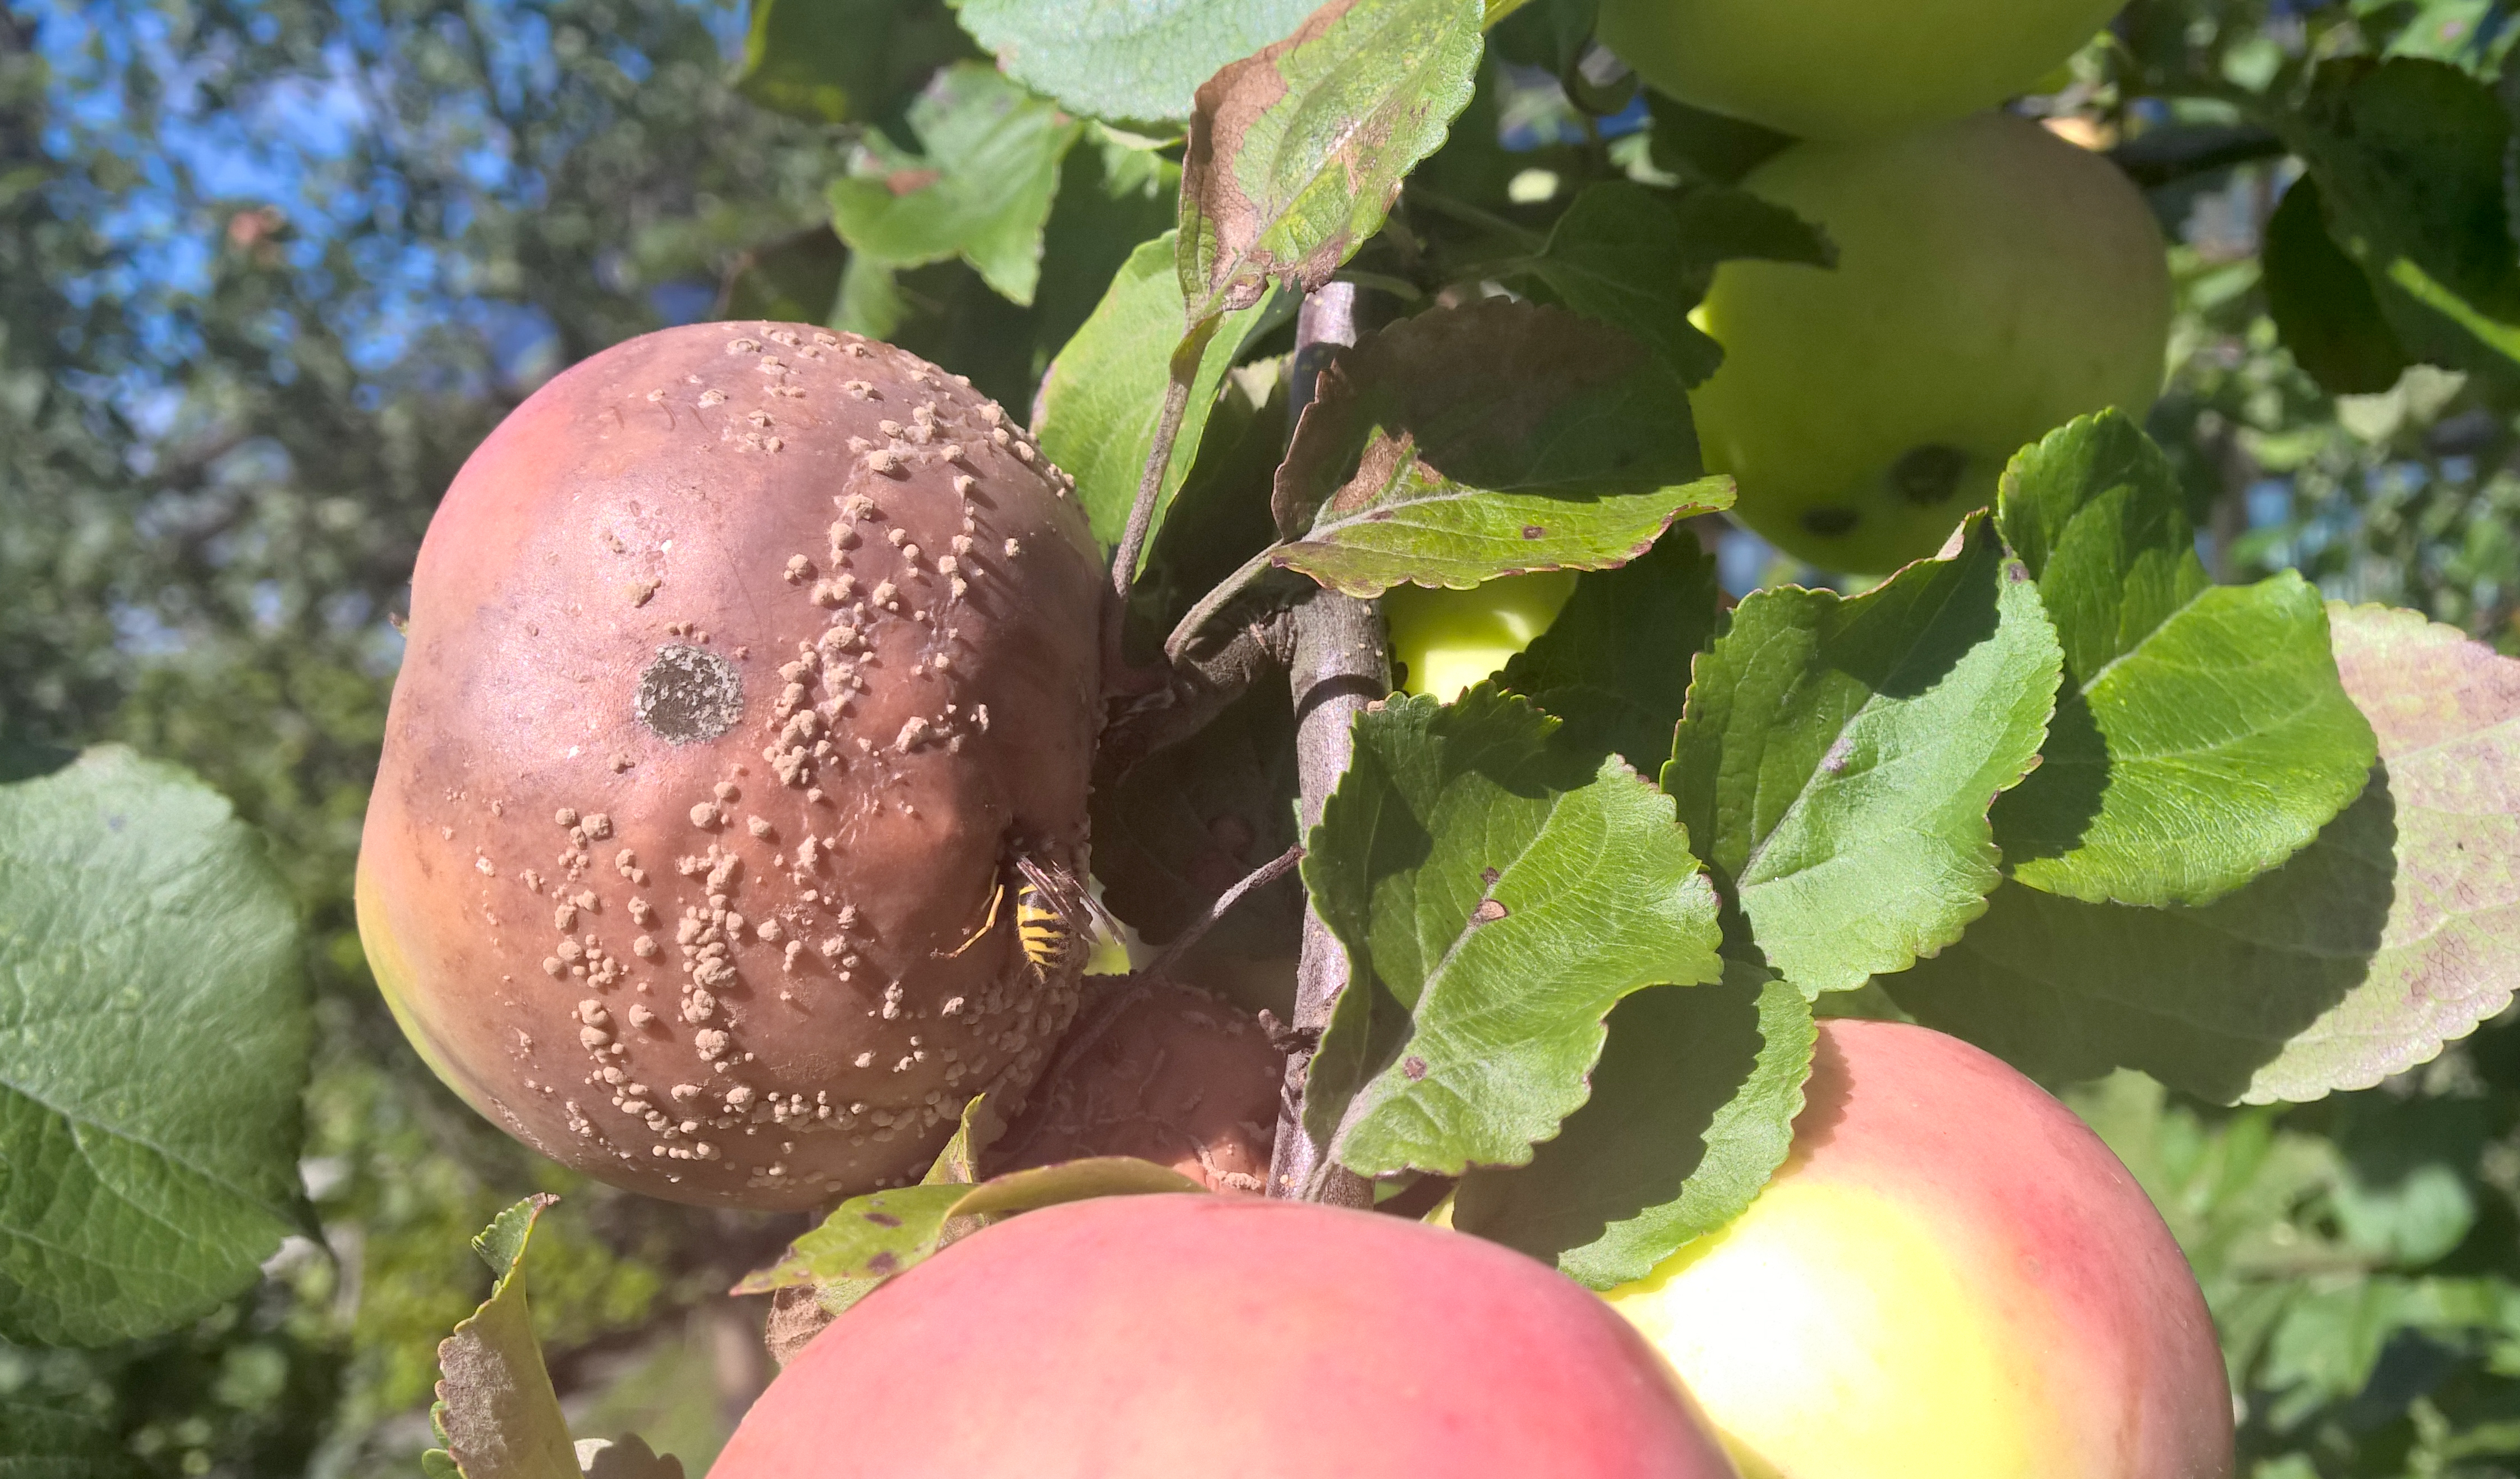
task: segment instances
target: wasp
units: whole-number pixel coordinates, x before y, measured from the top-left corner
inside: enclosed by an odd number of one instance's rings
[[[958,958],[992,931],[1012,881],[1017,939],[1028,963],[1047,979],[1060,978],[1080,964],[1097,931],[1108,924],[1110,918],[1070,868],[1019,851],[1012,853],[991,894],[985,919],[975,931],[944,958]]]

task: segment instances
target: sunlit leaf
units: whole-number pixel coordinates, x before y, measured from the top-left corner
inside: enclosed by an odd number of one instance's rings
[[[1194,90],[1220,69],[1290,34],[1320,0],[958,0],[962,22],[980,43],[998,54],[1007,72],[1082,115],[1148,122],[1185,119],[1191,114]]]
[[[2030,570],[2062,645],[2066,677],[2039,770],[1995,808],[1996,834],[2012,877],[2034,888],[2093,902],[2199,903],[2228,892],[2292,856],[2362,790],[2373,754],[2370,729],[2338,683],[2318,594],[2290,570],[2246,587],[2216,586],[2198,557],[2174,471],[2133,421],[2114,411],[2075,422],[2018,455],[2003,475],[1998,518],[2002,534]]]
[[[1467,1164],[1517,1164],[1585,1098],[1585,1078],[1601,1051],[1604,1017],[1622,998],[1647,985],[1708,983],[1718,978],[1716,902],[1666,798],[1617,759],[1603,760],[1556,737],[1556,724],[1519,699],[1482,685],[1449,707],[1426,697],[1397,698],[1356,721],[1355,757],[1308,838],[1302,873],[1315,909],[1345,949],[1352,974],[1310,1069],[1306,1120],[1339,1162],[1368,1177],[1414,1169],[1458,1175]]]
[[[1730,506],[1730,481],[1701,476],[1684,391],[1666,366],[1624,332],[1557,308],[1494,299],[1459,308],[1432,310],[1371,335],[1333,360],[1300,422],[1278,479],[1275,502],[1281,527],[1304,532],[1270,555],[1272,560],[1353,596],[1372,596],[1402,582],[1463,589],[1495,576],[1531,569],[1606,567],[1641,555],[1676,518]]]
[[[45,777],[0,787],[0,1334],[21,1342],[89,1345],[158,1333],[188,1322],[248,1287],[298,1219],[297,1160],[310,1034],[295,907],[260,837],[235,820],[228,802],[181,771],[109,746]]]
[[[1861,597],[1788,587],[1756,592],[1735,607],[1730,628],[1701,658],[1662,783],[1771,966],[1809,992],[1850,989],[1957,940],[2000,879],[1986,809],[2031,766],[2053,702],[2059,668],[2056,641],[2031,583],[1981,524],[1971,523],[1955,558],[1918,562]]]

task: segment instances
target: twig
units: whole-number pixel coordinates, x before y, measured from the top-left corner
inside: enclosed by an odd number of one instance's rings
[[[1237,903],[1253,891],[1277,880],[1298,865],[1305,853],[1298,844],[1250,873],[1219,895],[1203,918],[1187,927],[1143,972],[1146,976],[1169,979],[1170,971]]]
[[[1294,649],[1289,677],[1296,713],[1300,827],[1308,833],[1320,821],[1325,803],[1346,771],[1353,753],[1352,724],[1368,703],[1387,695],[1389,672],[1385,634],[1374,604],[1319,588],[1293,608]],[[1333,1162],[1304,1124],[1304,1092],[1314,1050],[1348,980],[1347,955],[1315,911],[1306,908],[1291,1034],[1268,1190],[1271,1196],[1355,1207],[1372,1206],[1372,1185]],[[1296,416],[1310,400],[1321,369],[1336,348],[1354,343],[1359,331],[1355,286],[1333,282],[1307,295],[1298,316],[1291,403]]]
[[[1148,458],[1112,569],[1113,588],[1125,608],[1156,512],[1156,507],[1189,405],[1192,386],[1208,344],[1222,324],[1218,317],[1193,326],[1169,360],[1170,378]]]

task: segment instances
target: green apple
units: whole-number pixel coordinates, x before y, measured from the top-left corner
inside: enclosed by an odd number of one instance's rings
[[[2227,1479],[2233,1463],[2231,1404],[2212,1321],[2183,1256],[2146,1196],[2098,1138],[2038,1086],[1993,1056],[1957,1039],[1903,1023],[1843,1019],[1824,1023],[1788,1162],[1741,1217],[1607,1296],[1674,1363],[1746,1479]]]
[[[1433,589],[1405,585],[1391,589],[1381,598],[1394,660],[1403,667],[1406,692],[1433,695],[1446,702],[1492,674],[1545,631],[1574,592],[1576,572],[1553,570],[1500,577],[1467,590]]]
[[[2093,36],[2124,0],[1911,0],[1892,6],[1872,0],[1600,0],[1598,36],[1651,86],[1683,102],[1754,121],[1802,138],[1858,138],[1963,115],[2034,87]]]
[[[1695,318],[1725,347],[1724,365],[1691,397],[1707,468],[1736,477],[1738,517],[1785,552],[1826,568],[1876,574],[1934,552],[1966,513],[1991,503],[2002,468],[2019,448],[2075,417],[2114,405],[2139,416],[2159,394],[2173,297],[2162,238],[2144,199],[2113,165],[2020,118],[1990,112],[1893,138],[1857,143],[1797,145],[1761,165],[1743,185],[1823,226],[1840,252],[1835,270],[1755,260],[1724,263]]]

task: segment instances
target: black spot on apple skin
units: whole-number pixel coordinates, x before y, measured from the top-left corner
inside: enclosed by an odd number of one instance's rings
[[[1967,471],[1970,459],[1964,450],[1946,444],[1932,443],[1912,447],[1893,463],[1887,475],[1891,490],[1902,499],[1920,506],[1934,506],[1948,501],[1958,490]]]
[[[1809,510],[1802,514],[1800,521],[1809,532],[1824,537],[1840,536],[1850,532],[1861,522],[1861,516],[1856,511],[1840,507],[1822,507]]]

